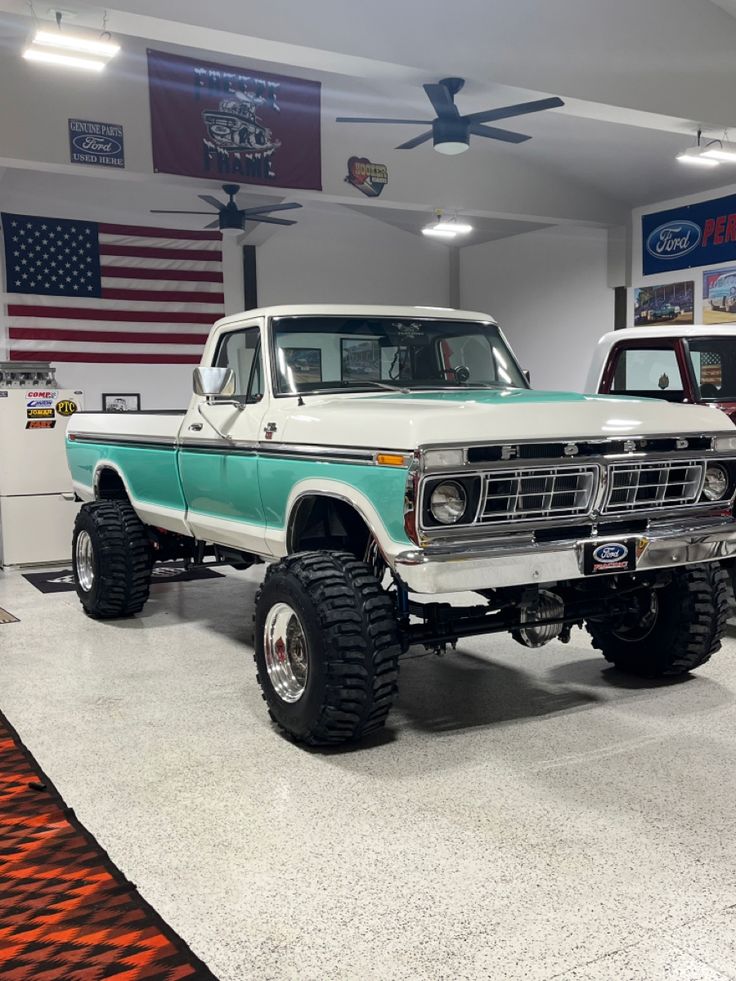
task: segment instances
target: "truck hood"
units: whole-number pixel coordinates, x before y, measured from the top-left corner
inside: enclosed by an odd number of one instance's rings
[[[334,395],[309,399],[304,406],[285,413],[279,428],[279,440],[286,442],[409,450],[427,444],[496,441],[576,439],[733,432],[735,426],[724,413],[702,406],[672,404],[653,399],[640,399],[512,389],[494,390],[445,392]]]

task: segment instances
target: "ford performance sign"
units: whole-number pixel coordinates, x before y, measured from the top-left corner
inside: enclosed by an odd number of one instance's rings
[[[736,259],[736,194],[726,197],[643,216],[642,227],[643,275],[650,275],[672,270],[715,264]]]
[[[121,125],[75,119],[69,119],[70,158],[72,163],[121,168],[125,167],[123,129]]]

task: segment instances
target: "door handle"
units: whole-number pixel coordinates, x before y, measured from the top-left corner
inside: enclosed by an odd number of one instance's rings
[[[195,423],[188,426],[189,430],[198,432],[202,430],[203,426],[202,423]]]

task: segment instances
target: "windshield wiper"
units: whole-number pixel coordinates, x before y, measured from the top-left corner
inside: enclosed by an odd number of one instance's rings
[[[409,388],[374,380],[369,380],[360,383],[355,387],[363,387],[369,385],[381,388],[386,390],[403,394],[410,394],[411,390]]]

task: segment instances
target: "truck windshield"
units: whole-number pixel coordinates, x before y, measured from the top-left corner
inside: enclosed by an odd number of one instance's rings
[[[495,325],[471,321],[381,317],[372,318],[331,316],[317,317],[274,317],[272,329],[276,390],[278,394],[294,394],[325,391],[449,389],[468,388],[527,388],[528,384]]]
[[[699,388],[700,398],[704,401],[719,401],[736,402],[736,336],[712,338],[704,337],[688,338],[687,345],[693,369],[694,378]]]

